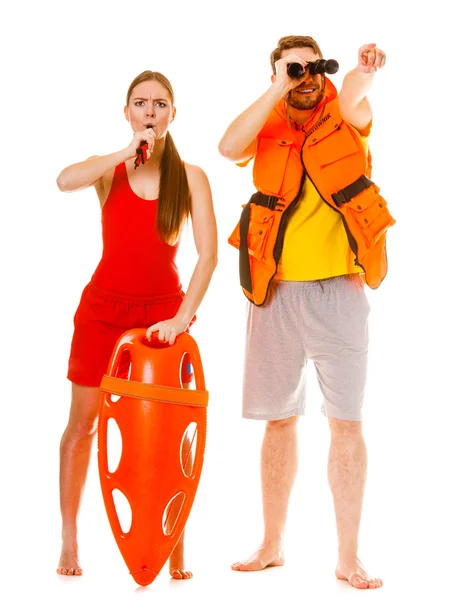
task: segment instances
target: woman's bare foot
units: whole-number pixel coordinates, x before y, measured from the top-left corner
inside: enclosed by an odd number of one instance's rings
[[[78,556],[78,549],[77,542],[72,540],[65,540],[63,535],[63,544],[57,572],[58,574],[72,576],[81,576],[83,572],[80,566]]]
[[[284,554],[279,544],[272,544],[263,542],[254,554],[253,554],[246,560],[237,562],[232,565],[231,568],[236,571],[257,571],[262,570],[268,567],[283,566],[285,561],[284,558]]]
[[[381,579],[369,576],[363,565],[357,557],[353,559],[348,559],[340,560],[335,572],[337,578],[341,580],[346,580],[354,587],[360,589],[373,589],[381,587],[383,583]]]
[[[185,570],[184,563],[184,541],[180,540],[170,556],[169,565],[169,572],[172,578],[179,580],[190,579],[193,577],[192,572]]]

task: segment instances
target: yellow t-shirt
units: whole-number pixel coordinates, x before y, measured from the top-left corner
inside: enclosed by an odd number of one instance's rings
[[[310,179],[306,175],[301,197],[287,225],[281,257],[275,278],[280,280],[301,281],[307,281],[326,278],[353,273],[362,273],[363,269],[354,264],[355,255],[351,250],[342,220],[341,215],[322,200]],[[368,149],[367,138],[361,137],[366,149]]]

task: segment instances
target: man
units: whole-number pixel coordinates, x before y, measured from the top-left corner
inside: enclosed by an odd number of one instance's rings
[[[219,153],[242,166],[255,158],[253,177],[257,192],[247,204],[229,242],[240,250],[240,275],[243,292],[249,300],[243,407],[243,417],[268,421],[262,447],[262,480],[265,533],[263,542],[249,559],[233,564],[233,570],[250,571],[284,565],[283,540],[289,498],[297,470],[296,424],[300,415],[304,414],[304,369],[309,358],[315,363],[331,433],[328,476],[334,502],[339,546],[336,576],[361,589],[381,587],[381,579],[370,577],[358,557],[358,536],[365,484],[367,456],[360,419],[366,374],[368,341],[367,330],[368,305],[363,282],[376,289],[386,274],[385,230],[395,223],[370,176],[371,159],[367,141],[373,115],[367,96],[376,72],[385,65],[385,55],[374,43],[361,46],[357,66],[345,76],[339,96],[324,71],[324,61],[318,44],[311,37],[289,36],[281,38],[271,55],[272,85],[266,92],[230,124],[219,145]]]

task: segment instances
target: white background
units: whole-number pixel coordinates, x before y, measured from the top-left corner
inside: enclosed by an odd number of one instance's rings
[[[187,529],[187,567],[195,572],[192,582],[172,582],[165,569],[150,588],[138,590],[150,597],[243,597],[330,598],[362,593],[334,579],[336,540],[331,498],[325,478],[329,435],[313,370],[308,373],[308,414],[299,425],[300,467],[291,502],[286,541],[286,567],[253,574],[232,573],[229,564],[250,554],[260,542],[262,531],[259,479],[259,453],[264,424],[240,419],[240,399],[246,302],[238,283],[238,253],[226,241],[252,191],[251,168],[240,170],[219,155],[216,145],[228,124],[270,86],[269,55],[281,35],[307,34],[317,38],[325,57],[338,59],[341,69],[332,79],[339,89],[344,73],[356,65],[358,46],[373,41],[388,54],[386,67],[377,74],[370,98],[375,113],[371,141],[374,164],[373,175],[398,222],[388,235],[389,275],[378,291],[369,290],[371,345],[364,428],[369,452],[369,473],[361,532],[360,556],[371,573],[384,579],[386,587],[374,593],[381,598],[446,597],[449,550],[448,435],[449,411],[448,222],[450,218],[448,175],[447,52],[443,18],[433,1],[416,8],[405,2],[266,2],[248,1],[206,2],[92,1],[4,3],[1,18],[1,239],[1,474],[0,597],[11,598],[131,597],[137,589],[115,545],[103,507],[94,453],[80,520],[81,578],[62,578],[54,574],[59,555],[58,449],[71,401],[66,371],[74,310],[101,254],[100,208],[93,189],[64,196],[54,183],[61,168],[92,155],[116,151],[128,145],[131,133],[122,111],[130,80],[146,68],[163,72],[173,84],[178,112],[171,131],[183,159],[205,169],[212,187],[220,237],[220,262],[192,333],[200,347],[210,396],[208,442],[201,482]],[[192,235],[188,230],[178,257],[185,289],[195,262]]]

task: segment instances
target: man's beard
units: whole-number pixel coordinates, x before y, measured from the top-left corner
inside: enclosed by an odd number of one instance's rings
[[[324,91],[320,91],[318,95],[314,94],[315,97],[307,97],[309,96],[301,97],[299,93],[294,97],[293,92],[289,93],[286,99],[287,103],[292,107],[298,110],[309,110],[315,108],[319,103],[322,99],[324,95]]]

